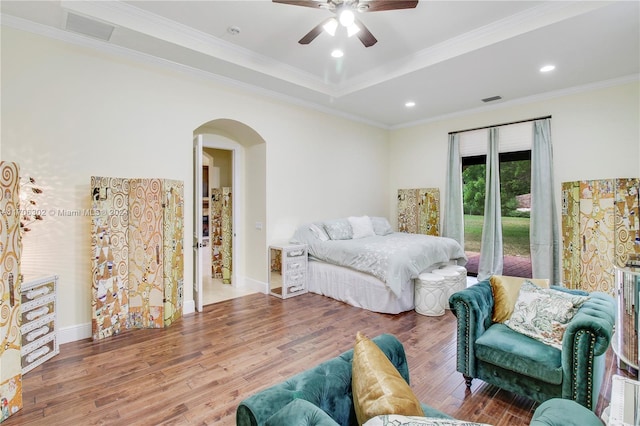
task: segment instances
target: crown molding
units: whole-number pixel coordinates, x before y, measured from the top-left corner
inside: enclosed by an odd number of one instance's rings
[[[0,21],[1,25],[82,47],[94,50],[105,54],[117,56],[130,60],[167,69],[185,74],[191,77],[196,77],[219,84],[227,89],[231,88],[255,95],[261,96],[282,102],[310,109],[352,121],[387,130],[390,129],[388,125],[364,118],[356,115],[350,114],[328,107],[278,92],[199,69],[119,46],[103,41],[13,16],[3,14]]]
[[[63,9],[121,27],[183,47],[269,76],[274,77],[329,96],[335,96],[336,92],[331,85],[327,85],[322,79],[314,75],[236,45],[195,29],[120,1],[99,1],[95,2],[81,1],[68,1],[64,0],[60,2]]]

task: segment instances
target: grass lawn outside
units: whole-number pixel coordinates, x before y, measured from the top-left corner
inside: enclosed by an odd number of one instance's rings
[[[519,217],[502,217],[502,228],[504,255],[530,256],[530,242],[529,235],[530,219]],[[480,252],[481,241],[484,216],[472,215],[464,215],[464,225],[465,251],[474,252]]]

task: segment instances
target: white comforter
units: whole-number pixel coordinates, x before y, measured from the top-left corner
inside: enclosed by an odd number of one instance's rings
[[[423,272],[437,265],[454,261],[460,265],[465,265],[467,261],[464,251],[458,242],[450,238],[404,233],[394,233],[384,236],[374,236],[357,239],[320,241],[316,241],[309,245],[309,254],[315,258],[330,263],[351,268],[375,276],[387,285],[394,294],[400,295],[402,283],[418,277]]]

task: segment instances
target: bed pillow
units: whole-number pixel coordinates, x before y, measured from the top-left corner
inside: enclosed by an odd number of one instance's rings
[[[349,222],[346,218],[344,219],[337,219],[325,221],[323,224],[326,231],[331,240],[343,240],[352,239],[353,232]]]
[[[329,241],[330,239],[325,230],[323,226],[313,223],[309,225],[309,229],[319,241]]]
[[[444,418],[411,416],[395,415],[382,415],[373,418],[364,424],[364,426],[384,426],[388,425],[399,426],[490,426],[490,425],[483,423],[470,422],[462,420],[450,419]]]
[[[384,236],[393,233],[393,229],[388,221],[385,217],[371,217],[372,222],[374,231],[376,235]]]
[[[347,217],[352,229],[352,238],[355,239],[367,237],[371,236],[375,236],[373,225],[371,220],[368,216],[356,217],[351,216],[352,217]]]
[[[533,338],[543,343],[561,350],[563,336],[568,323],[573,317],[579,308],[588,300],[590,296],[576,295],[552,289],[543,289],[526,280],[522,285],[512,315],[504,324],[515,331]]]
[[[374,342],[358,331],[353,353],[352,368],[352,390],[354,406],[357,420],[360,426],[372,418],[384,414],[399,414],[413,416],[424,416],[424,412],[419,401],[412,391],[408,384],[384,353]]]
[[[510,318],[513,312],[519,293],[522,284],[527,278],[498,275],[493,275],[490,280],[494,302],[492,317],[493,323],[503,323]],[[531,282],[542,288],[549,288],[549,279],[527,279]]]
[[[325,231],[322,223],[308,223],[299,226],[290,240],[291,243],[300,244],[306,244],[311,245],[320,241],[328,241],[329,237]]]

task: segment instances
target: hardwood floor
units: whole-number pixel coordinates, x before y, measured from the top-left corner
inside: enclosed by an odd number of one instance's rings
[[[443,317],[425,317],[412,311],[397,315],[379,314],[356,308],[319,295],[307,294],[284,300],[262,294],[253,294],[207,306],[204,313],[188,315],[167,329],[136,330],[99,342],[85,340],[62,345],[60,354],[23,377],[23,409],[4,422],[3,426],[28,424],[65,425],[234,425],[236,406],[246,397],[351,348],[358,330],[371,337],[384,333],[393,333],[403,342],[409,363],[412,388],[420,400],[457,418],[499,425],[527,425],[536,406],[533,401],[475,380],[470,392],[466,389],[462,376],[455,371],[455,317],[448,310]],[[609,353],[607,376],[596,414],[609,404],[610,374],[626,374],[617,369],[613,357]]]

